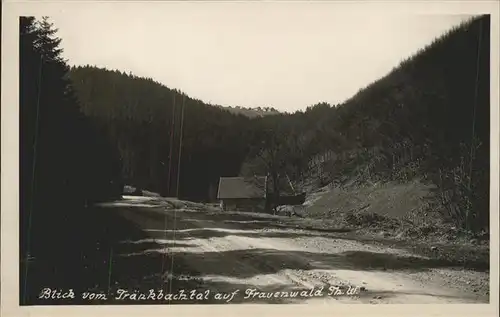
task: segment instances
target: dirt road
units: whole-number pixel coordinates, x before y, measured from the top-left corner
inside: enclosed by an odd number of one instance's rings
[[[116,257],[153,256],[163,258],[161,267],[156,268],[167,284],[174,279],[197,283],[200,290],[209,290],[211,302],[226,303],[348,303],[467,303],[488,302],[488,298],[450,286],[443,277],[447,271],[454,272],[453,268],[441,267],[431,259],[415,256],[403,250],[384,248],[343,238],[341,234],[320,232],[277,227],[274,217],[262,215],[225,213],[208,210],[206,206],[156,198],[140,197],[127,197],[124,201],[105,204],[103,209],[116,212],[136,224],[148,235],[144,238],[124,241],[124,245],[135,246],[134,252],[116,252]],[[226,294],[214,300],[213,295]]]

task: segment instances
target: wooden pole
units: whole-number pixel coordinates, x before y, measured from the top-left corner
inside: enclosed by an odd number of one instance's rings
[[[170,141],[169,159],[168,172],[167,194],[167,198],[170,195],[171,175],[172,157],[173,146],[173,142],[174,138],[173,137],[174,133],[175,113],[175,109],[176,105],[175,100],[175,96],[176,92],[174,91],[173,97],[172,114],[171,130]]]
[[[179,151],[178,160],[177,179],[176,193],[176,197],[179,198],[179,183],[180,177],[181,159],[182,149],[183,127],[184,117],[185,99],[186,95],[183,95],[183,101],[181,107],[181,119],[180,134],[180,138]]]
[[[28,224],[27,223],[26,239],[25,252],[24,259],[25,263],[24,278],[23,302],[26,303],[28,296],[28,270],[31,253],[31,233],[34,204],[36,201],[35,187],[37,154],[38,146],[38,138],[40,110],[40,102],[42,86],[42,78],[43,56],[41,53],[40,58],[39,71],[36,112],[35,127],[34,135],[33,152],[32,178],[31,181],[31,201],[29,205]]]

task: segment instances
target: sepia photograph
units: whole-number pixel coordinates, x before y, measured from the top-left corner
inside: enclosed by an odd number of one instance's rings
[[[491,106],[491,57],[492,18],[490,14],[388,14],[340,10],[341,5],[265,2],[215,3],[165,1],[142,6],[98,4],[91,10],[57,10],[17,16],[18,76],[19,127],[18,242],[19,247],[18,274],[19,306],[74,305],[305,304],[490,304],[490,237],[490,208]]]

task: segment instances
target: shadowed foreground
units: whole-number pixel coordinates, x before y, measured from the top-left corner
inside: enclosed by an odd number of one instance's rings
[[[95,207],[73,232],[74,248],[52,253],[52,257],[40,256],[31,262],[28,277],[28,304],[84,304],[257,303],[311,303],[315,302],[350,303],[443,303],[484,302],[489,300],[477,294],[464,293],[434,281],[423,283],[418,277],[431,274],[436,270],[461,270],[460,263],[418,256],[404,250],[363,244],[333,230],[329,232],[291,229],[278,222],[275,217],[213,212],[206,206],[157,198],[127,197],[124,200]],[[39,299],[40,290],[47,287],[74,291],[75,299]],[[81,298],[85,292],[103,293],[106,298],[90,300]],[[488,269],[487,263],[468,263],[479,273]]]

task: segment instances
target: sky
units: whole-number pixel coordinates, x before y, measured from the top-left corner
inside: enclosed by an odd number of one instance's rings
[[[190,96],[208,103],[226,106],[259,107],[273,107],[281,111],[292,112],[322,102],[340,104],[364,87],[386,74],[401,61],[432,42],[437,37],[471,16],[457,15],[398,15],[345,10],[339,5],[304,4],[300,5],[261,3],[220,4],[216,3],[164,3],[138,7],[125,5],[102,7],[75,12],[61,11],[50,16],[62,40],[63,55],[71,65],[93,65],[132,73],[141,77],[150,77],[168,87],[181,90]]]

